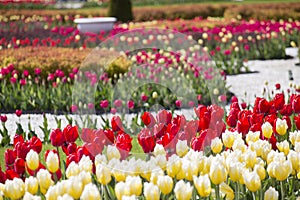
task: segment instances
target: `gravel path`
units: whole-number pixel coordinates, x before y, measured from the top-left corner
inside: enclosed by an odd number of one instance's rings
[[[230,89],[239,99],[243,99],[248,103],[254,103],[255,95],[262,96],[262,91],[265,85],[265,82],[268,81],[269,90],[275,90],[275,83],[280,83],[283,89],[287,89],[291,81],[289,81],[289,70],[291,70],[293,74],[294,81],[292,82],[295,84],[300,85],[300,67],[294,64],[299,62],[297,55],[297,48],[290,48],[286,50],[288,55],[294,56],[294,59],[282,60],[275,60],[261,61],[257,60],[249,61],[248,65],[251,71],[256,71],[256,73],[243,74],[231,76],[227,76],[227,85],[232,87]],[[7,114],[8,120],[6,123],[6,126],[12,138],[15,133],[16,129],[16,122],[20,122],[23,128],[27,133],[28,129],[28,123],[30,122],[33,129],[40,138],[43,139],[43,135],[42,131],[39,126],[43,125],[43,115],[31,114],[30,116],[25,114],[19,118],[14,114]],[[50,114],[46,114],[48,121],[48,128],[50,129],[57,128],[57,124],[55,120],[55,116]],[[194,114],[191,108],[190,110],[183,110],[178,113],[180,114],[184,114],[189,120]],[[69,123],[64,115],[60,115],[56,118],[61,120],[61,126],[64,127]],[[100,116],[91,115],[92,120],[96,118],[98,119],[97,127],[101,127],[101,120]],[[126,115],[126,121],[130,122],[134,115]],[[79,120],[79,117],[75,115],[70,115],[71,118]],[[4,128],[0,123],[0,129]],[[111,115],[106,116],[110,119]],[[245,98],[245,92],[247,95]],[[1,134],[0,139],[1,141]]]

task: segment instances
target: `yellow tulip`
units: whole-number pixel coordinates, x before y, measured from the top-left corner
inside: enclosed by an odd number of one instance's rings
[[[231,164],[230,164],[229,168],[228,172],[229,170],[229,176],[231,180],[236,182],[240,180],[242,175],[242,171],[243,167],[241,163],[239,162],[235,162]]]
[[[211,193],[211,183],[209,178],[207,174],[203,176],[199,176],[198,179],[195,175],[193,178],[193,181],[194,185],[197,190],[198,194],[202,197],[208,197]]]
[[[151,175],[150,180],[153,184],[157,185],[157,181],[159,176],[163,176],[164,174],[164,173],[161,169],[157,169],[153,171],[152,171]]]
[[[86,185],[83,190],[80,198],[82,200],[101,200],[101,197],[99,191],[97,187],[91,183],[90,183]]]
[[[7,180],[5,183],[4,195],[14,200],[15,199],[20,199],[25,193],[25,186],[24,182],[20,179],[19,178],[15,178],[12,180]]]
[[[53,182],[51,178],[51,174],[46,170],[44,169],[40,169],[42,170],[39,170],[37,174],[37,178],[40,188],[41,192],[44,194],[46,194],[47,191],[50,186],[53,185]]]
[[[266,176],[266,171],[264,167],[264,166],[256,164],[254,167],[254,171],[256,171],[260,178],[260,180],[264,180]]]
[[[146,200],[159,200],[160,198],[159,188],[157,186],[150,182],[151,183],[145,182],[144,185],[144,195]]]
[[[188,147],[187,142],[186,140],[182,141],[183,140],[178,140],[177,144],[176,145],[176,152],[179,157],[183,157],[188,151]]]
[[[157,181],[157,185],[162,193],[166,195],[167,194],[168,194],[172,191],[173,187],[173,181],[171,177],[167,176],[159,176]]]
[[[288,160],[290,160],[292,164],[293,170],[298,171],[300,166],[300,154],[292,150],[291,150],[288,155]]]
[[[282,141],[284,142],[276,143],[276,145],[279,151],[285,153],[283,154],[288,155],[290,149],[289,144],[287,140]]]
[[[129,186],[130,191],[129,195],[133,195],[140,196],[140,195],[142,192],[142,181],[140,177],[138,176],[127,176],[126,179],[125,183]]]
[[[167,164],[166,169],[168,175],[173,178],[177,175],[180,170],[181,166],[181,160],[178,156],[174,154],[175,155],[172,155],[169,159]]]
[[[233,200],[235,196],[234,193],[234,192],[230,186],[223,182],[223,183],[220,184],[220,192],[226,196],[226,200]]]
[[[261,181],[259,175],[255,172],[257,171],[252,171],[254,172],[245,172],[243,175],[243,176],[245,183],[246,187],[252,192],[255,192],[260,189],[261,185]]]
[[[278,118],[277,117],[276,124],[276,130],[279,135],[285,135],[288,128],[288,126],[286,122],[286,120],[282,120]]]
[[[130,190],[129,186],[126,183],[122,182],[118,182],[115,186],[115,193],[118,200],[122,200],[123,195],[124,196],[126,196],[130,195]]]
[[[269,122],[265,122],[262,126],[261,129],[262,127],[262,132],[264,136],[264,137],[269,138],[271,138],[273,132],[273,128],[271,124]]]
[[[283,162],[275,162],[274,168],[273,169],[273,173],[275,177],[278,181],[282,181],[287,179],[288,177],[292,172],[292,164],[290,160],[287,160]]]
[[[250,150],[248,150],[248,151],[244,153],[244,157],[246,165],[246,167],[253,168],[254,166],[257,162],[257,158],[256,153]]]
[[[55,173],[59,168],[59,159],[57,154],[52,151],[50,151],[47,157],[46,162],[47,169],[52,173]]]
[[[79,174],[80,170],[79,166],[74,161],[70,163],[66,171],[66,177],[69,178],[72,176],[75,176]]]
[[[29,169],[34,171],[35,170],[39,167],[39,157],[36,151],[32,150],[31,150],[27,153],[26,158],[26,163]]]
[[[255,132],[249,131],[246,136],[246,141],[249,146],[250,142],[257,142],[255,141],[259,140],[260,134],[259,130],[258,132]]]
[[[188,181],[188,183],[186,183],[182,180],[180,180],[180,181],[176,183],[174,190],[175,195],[177,200],[190,200],[192,195],[193,188]]]
[[[38,190],[38,182],[37,178],[31,176],[25,179],[25,190],[30,193],[32,194],[36,194]]]
[[[212,182],[213,183],[216,185],[217,185],[223,182],[227,179],[227,171],[223,164],[221,162],[217,161],[212,161],[210,168],[209,175]]]
[[[279,196],[277,191],[272,187],[271,187],[265,192],[264,197],[264,199],[269,200],[278,200],[278,196]]]
[[[221,152],[223,147],[223,144],[221,140],[222,139],[216,138],[212,140],[211,143],[211,149],[213,153],[217,154]]]
[[[222,139],[223,143],[226,148],[231,148],[233,146],[234,140],[235,139],[233,133],[232,133],[228,131],[224,131],[226,132],[222,134]]]
[[[69,182],[69,184],[67,189],[67,193],[72,197],[75,199],[81,198],[80,197],[83,190],[83,185],[78,176],[74,176],[76,177],[72,177],[68,180]]]
[[[98,182],[102,184],[103,185],[104,185],[108,184],[111,180],[111,173],[109,169],[105,166],[101,165],[98,165],[96,168],[96,174]]]
[[[108,160],[112,160],[114,158],[119,160],[121,157],[120,153],[117,147],[115,146],[109,145],[107,148],[107,154],[106,152],[107,158]]]

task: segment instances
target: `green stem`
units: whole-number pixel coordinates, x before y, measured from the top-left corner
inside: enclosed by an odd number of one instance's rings
[[[219,200],[220,200],[220,196],[219,185],[216,185],[216,199]]]
[[[252,194],[253,200],[256,200],[255,192],[252,192]]]
[[[286,199],[284,197],[284,185],[283,181],[280,182],[281,188],[281,200],[282,200]]]
[[[235,185],[235,200],[239,200],[239,185],[238,184],[240,183],[236,182]]]

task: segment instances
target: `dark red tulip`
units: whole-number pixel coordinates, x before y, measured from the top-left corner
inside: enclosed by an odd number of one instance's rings
[[[270,105],[268,101],[267,100],[262,98],[259,102],[258,105],[258,109],[260,113],[264,113],[264,114],[268,113],[269,109],[270,109]]]
[[[2,123],[5,123],[7,120],[7,116],[5,115],[0,115],[0,119]]]
[[[57,147],[62,146],[65,141],[65,137],[63,133],[60,129],[53,129],[51,133],[50,134],[50,138],[51,144],[55,147]]]
[[[237,123],[237,116],[233,115],[228,115],[227,119],[226,120],[227,125],[231,127],[235,127]]]
[[[63,133],[65,137],[66,142],[71,143],[75,142],[77,140],[78,136],[78,128],[79,127],[75,126],[68,125],[64,128]]]
[[[68,167],[71,162],[73,162],[78,163],[79,159],[78,161],[78,157],[76,153],[72,153],[74,154],[69,154],[66,159],[66,167]]]
[[[23,143],[24,143],[24,139],[22,135],[16,134],[15,135],[13,141],[13,146],[16,147],[16,145],[18,142]]]
[[[113,131],[111,129],[107,129],[106,131],[105,129],[103,133],[106,137],[106,145],[113,144],[115,140],[115,137]]]
[[[285,104],[281,110],[280,109],[280,114],[286,116],[291,116],[293,112],[293,110],[291,104]]]
[[[275,83],[275,86],[276,90],[280,90],[281,86],[278,82],[276,85]]]
[[[146,129],[142,129],[140,133],[138,135],[138,141],[142,148],[145,153],[148,153],[153,152],[154,148],[156,144],[154,136],[153,136],[148,128],[144,128]]]
[[[246,109],[247,105],[245,102],[242,102],[241,105],[242,109]]]
[[[67,155],[71,154],[76,152],[77,148],[77,145],[74,143],[69,143],[67,147],[67,150],[68,154]]]
[[[14,164],[16,157],[16,156],[13,150],[9,149],[6,149],[5,154],[5,160],[6,166],[9,166]]]
[[[204,144],[207,133],[208,132],[202,132],[198,137],[194,137],[191,142],[191,148],[196,151],[202,151],[204,148]]]
[[[248,132],[250,128],[250,124],[248,119],[247,118],[243,118],[239,120],[238,119],[237,126],[237,130],[238,132],[243,134],[244,136],[247,132],[248,134]]]
[[[118,116],[113,116],[111,120],[111,123],[112,129],[115,133],[116,132],[123,129],[121,118]]]
[[[129,134],[124,133],[120,133],[122,134],[118,134],[115,142],[116,147],[119,149],[121,156],[121,158],[122,160],[127,158],[132,148],[132,144],[131,143],[132,139]]]
[[[31,147],[30,149],[30,145],[27,141],[26,143],[17,143],[15,148],[17,155],[18,158],[21,158],[25,160],[27,153],[30,151]]]
[[[201,119],[199,118],[203,117],[204,113],[208,112],[207,107],[203,105],[198,105],[198,107],[193,109],[195,110],[194,111],[198,118]]]
[[[155,124],[156,123],[155,119],[152,114],[148,112],[144,112],[142,116],[141,117],[141,118],[143,122],[148,128],[152,128]]]
[[[18,108],[15,112],[15,113],[19,118],[22,114],[22,110],[18,110]]]
[[[296,95],[298,96],[295,96],[292,102],[291,101],[292,105],[292,108],[295,113],[300,113],[300,95]]]
[[[15,172],[19,174],[23,174],[25,171],[25,161],[21,158],[17,158],[14,163],[14,168]]]
[[[6,175],[2,170],[0,166],[0,183],[4,184],[6,180]]]
[[[295,124],[297,129],[300,130],[300,113],[299,115],[295,115],[294,118]]]

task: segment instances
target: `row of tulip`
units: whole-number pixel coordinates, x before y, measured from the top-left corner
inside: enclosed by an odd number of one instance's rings
[[[200,198],[231,199],[295,199],[299,197],[300,159],[300,95],[295,93],[286,98],[277,84],[277,94],[269,101],[263,98],[257,98],[251,111],[246,105],[233,98],[229,111],[224,120],[225,113],[223,108],[217,105],[206,106],[200,105],[194,108],[197,118],[189,120],[183,115],[172,116],[171,112],[164,110],[159,111],[155,117],[150,113],[144,112],[141,117],[143,124],[137,137],[130,135],[124,127],[120,117],[114,116],[110,122],[110,127],[93,129],[68,125],[63,130],[54,128],[48,137],[52,146],[46,151],[43,159],[40,154],[44,145],[38,137],[22,133],[14,135],[13,148],[5,149],[5,170],[0,172],[0,191],[3,198],[18,199],[22,198],[27,199],[137,199],[196,199]],[[139,152],[135,152],[138,143],[146,155],[146,160],[137,157]],[[1,115],[1,119],[5,127],[5,115]],[[20,110],[16,114],[21,115]]]
[[[248,71],[246,60],[253,59],[271,59],[286,58],[285,48],[289,46],[297,47],[297,39],[300,26],[299,21],[258,21],[252,20],[248,21],[240,20],[231,22],[227,25],[220,25],[212,28],[202,27],[202,23],[210,22],[212,20],[195,19],[191,21],[156,21],[144,23],[133,23],[117,25],[110,33],[104,33],[94,34],[92,33],[82,34],[73,26],[52,26],[56,19],[45,19],[36,17],[39,22],[24,23],[28,19],[6,22],[6,26],[0,34],[0,44],[2,48],[17,48],[27,46],[48,46],[55,47],[59,46],[66,47],[76,47],[81,48],[94,47],[99,43],[116,34],[138,27],[152,27],[156,25],[163,26],[193,36],[199,43],[212,57],[216,61],[216,65],[225,71],[229,74],[235,74],[244,71]],[[130,38],[126,38],[125,42],[131,43]],[[61,20],[61,16],[59,16],[57,21]]]

